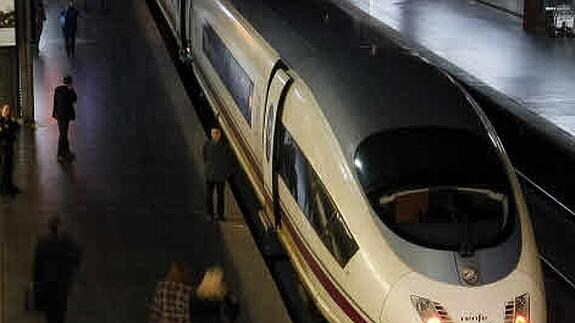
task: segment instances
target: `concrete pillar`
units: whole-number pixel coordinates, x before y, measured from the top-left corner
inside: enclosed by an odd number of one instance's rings
[[[15,109],[18,105],[18,76],[16,47],[0,47],[0,105],[7,103]]]
[[[544,0],[524,0],[524,4],[523,25],[524,30],[528,32],[536,32],[539,27],[543,27],[544,22],[543,11],[543,6]]]
[[[19,103],[18,94],[18,74],[17,65],[18,67],[17,53],[15,39],[15,25],[11,25],[16,22],[15,8],[7,4],[9,3],[4,3],[0,9],[9,17],[1,23],[8,23],[2,28],[0,38],[0,105],[7,103],[14,109],[16,109]]]
[[[16,40],[18,55],[19,94],[18,116],[22,118],[25,123],[34,124],[34,108],[33,85],[33,62],[32,35],[33,21],[31,16],[32,8],[32,1],[19,1],[15,1],[16,15]]]

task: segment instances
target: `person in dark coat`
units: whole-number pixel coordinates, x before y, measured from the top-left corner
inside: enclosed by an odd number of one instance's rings
[[[210,219],[214,220],[213,200],[214,188],[217,194],[217,215],[219,220],[223,220],[224,210],[224,194],[225,182],[230,173],[231,165],[231,155],[228,147],[221,139],[221,130],[216,127],[212,128],[210,133],[211,139],[205,142],[203,148],[203,159],[205,163],[205,176],[207,191],[207,211]]]
[[[81,260],[81,252],[76,242],[68,235],[63,232],[60,218],[55,217],[50,219],[49,224],[49,234],[41,238],[37,243],[34,256],[33,279],[34,283],[38,286],[37,293],[37,299],[41,309],[44,311],[46,319],[48,323],[64,323],[67,307],[67,299],[73,279]]]
[[[70,1],[68,7],[62,12],[63,20],[63,25],[62,27],[64,35],[66,51],[68,57],[74,56],[75,52],[75,41],[77,29],[77,23],[79,12],[74,5],[74,1]]]
[[[2,168],[2,172],[0,180],[0,193],[4,195],[8,194],[13,196],[20,191],[13,183],[14,153],[14,145],[16,138],[16,133],[20,127],[20,125],[13,118],[11,109],[9,104],[2,105],[0,121],[0,148]]]
[[[53,118],[57,119],[58,123],[59,133],[57,157],[58,161],[72,160],[74,157],[74,153],[70,151],[68,137],[69,122],[75,120],[76,115],[74,106],[77,101],[77,96],[73,86],[71,76],[67,75],[63,79],[64,84],[56,88],[54,95]]]

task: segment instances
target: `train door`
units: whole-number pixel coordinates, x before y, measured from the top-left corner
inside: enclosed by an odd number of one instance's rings
[[[280,225],[280,220],[277,205],[277,173],[275,170],[275,165],[274,150],[276,146],[275,142],[277,137],[276,132],[278,119],[281,119],[284,98],[288,88],[292,81],[291,77],[281,68],[276,70],[268,89],[267,98],[265,108],[265,124],[263,136],[264,152],[262,166],[263,164],[264,189],[266,196],[271,198],[272,205],[270,210],[267,206],[265,212],[269,215],[273,214],[273,222],[276,227]]]
[[[176,31],[175,35],[178,39],[179,37],[182,24],[181,15],[181,7],[182,1],[180,0],[172,0],[173,8],[174,11],[171,13],[174,15],[175,25]]]
[[[193,6],[192,0],[187,0],[186,3],[183,16],[185,17],[184,24],[185,32],[185,42],[186,40],[185,46],[186,54],[191,58],[192,55],[191,50],[192,46],[193,28],[194,28],[193,21],[194,17]]]
[[[179,3],[178,9],[178,13],[180,17],[179,20],[180,22],[178,27],[180,40],[181,40],[181,48],[185,48],[187,45],[187,36],[186,32],[187,26],[186,14],[187,4],[188,1],[184,0],[180,0]]]

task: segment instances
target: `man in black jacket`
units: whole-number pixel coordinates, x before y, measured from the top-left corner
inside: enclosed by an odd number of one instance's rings
[[[75,110],[74,106],[77,101],[77,96],[72,84],[72,80],[71,76],[67,75],[63,79],[64,84],[56,88],[54,95],[53,117],[58,121],[59,134],[57,155],[58,161],[72,160],[75,154],[70,151],[68,137],[69,122],[75,120]]]
[[[50,219],[49,224],[49,234],[41,238],[37,243],[34,256],[33,279],[34,283],[38,286],[37,291],[37,297],[38,303],[45,314],[48,323],[64,323],[67,306],[67,299],[73,278],[81,261],[81,250],[73,239],[62,231],[60,218],[55,217]]]
[[[230,172],[231,155],[227,146],[224,142],[221,141],[221,130],[216,127],[212,127],[210,134],[212,139],[205,142],[203,148],[203,157],[205,164],[205,175],[207,190],[207,210],[209,217],[214,220],[213,199],[214,187],[217,193],[217,214],[219,220],[223,220],[224,208],[224,192],[225,182]]]
[[[13,196],[20,191],[13,183],[14,155],[14,143],[16,139],[16,133],[21,126],[14,120],[10,106],[6,104],[2,106],[0,121],[0,147],[2,170],[0,181],[0,193],[4,195],[7,194]]]

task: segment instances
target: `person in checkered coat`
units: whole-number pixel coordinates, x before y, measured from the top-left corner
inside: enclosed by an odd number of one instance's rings
[[[175,262],[171,264],[170,269],[166,278],[157,284],[154,299],[151,308],[151,314],[150,321],[153,323],[191,323],[190,318],[190,300],[193,290],[189,283],[188,271],[183,264]]]

